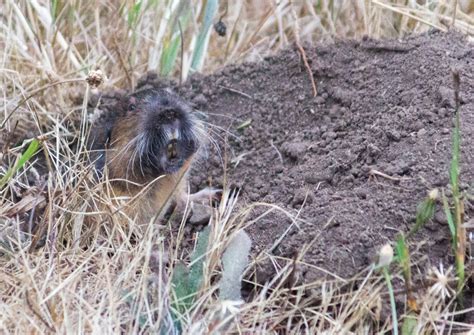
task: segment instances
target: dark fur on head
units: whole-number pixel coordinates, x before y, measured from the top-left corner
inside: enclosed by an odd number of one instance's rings
[[[119,179],[142,183],[148,182],[162,175],[171,175],[177,173],[192,157],[198,150],[204,133],[201,122],[195,117],[191,107],[171,91],[164,89],[143,88],[125,97],[111,110],[94,122],[89,139],[89,147],[92,151],[91,157],[95,160],[97,173],[101,174],[106,165],[110,179]]]

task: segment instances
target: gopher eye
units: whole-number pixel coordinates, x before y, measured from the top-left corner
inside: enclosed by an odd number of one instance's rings
[[[128,105],[128,111],[135,111],[136,109],[136,98],[132,96],[132,97],[129,98]]]

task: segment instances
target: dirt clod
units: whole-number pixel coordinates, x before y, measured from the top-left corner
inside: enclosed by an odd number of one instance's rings
[[[288,157],[294,160],[297,160],[302,159],[305,154],[307,150],[307,146],[305,143],[299,142],[294,142],[292,143],[284,143],[282,146],[282,152]]]

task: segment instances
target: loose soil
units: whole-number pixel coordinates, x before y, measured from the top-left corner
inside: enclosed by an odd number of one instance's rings
[[[295,224],[283,213],[276,211],[260,219],[247,229],[254,243],[253,256],[266,252],[290,258],[305,245],[312,243],[303,261],[344,277],[350,277],[372,262],[382,244],[394,241],[397,234],[413,228],[417,206],[432,188],[443,188],[449,193],[449,169],[451,154],[451,133],[454,117],[453,68],[461,73],[461,109],[462,143],[461,171],[462,189],[472,195],[474,182],[474,47],[457,33],[430,32],[400,41],[376,41],[368,39],[360,41],[343,41],[328,45],[304,46],[318,91],[317,97],[313,96],[308,72],[296,48],[290,48],[260,62],[225,67],[221,72],[208,76],[195,75],[178,92],[195,104],[196,108],[207,113],[214,139],[219,142],[221,154],[210,148],[191,173],[192,190],[196,191],[208,185],[210,179],[214,187],[222,185],[224,176],[223,160],[227,162],[226,177],[229,185],[240,188],[240,204],[263,202],[277,205],[299,218]],[[443,212],[439,208],[434,218],[417,235],[413,241],[417,244],[424,240],[423,253],[429,256],[428,265],[452,264],[449,229]],[[275,272],[275,264],[264,260],[258,267],[258,279],[266,282]],[[310,281],[323,276],[322,272],[309,266],[302,269],[303,281]],[[474,215],[472,203],[466,203],[466,220]],[[140,82],[157,84],[155,76],[147,76]],[[289,229],[277,248],[269,249]],[[266,208],[255,212],[254,218],[268,208]]]

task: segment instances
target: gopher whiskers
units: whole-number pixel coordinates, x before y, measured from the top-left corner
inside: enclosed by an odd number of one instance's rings
[[[209,130],[213,132],[213,133],[217,135],[222,139],[222,137],[217,131],[213,130],[216,129],[222,132],[239,141],[241,141],[240,140],[239,136],[236,135],[227,129],[205,121],[200,121],[207,126],[208,126]]]
[[[215,149],[221,163],[222,165],[223,163],[223,159],[221,150],[218,141],[217,141],[213,138],[213,134],[214,135],[224,142],[223,138],[218,133],[213,130],[209,128],[209,132],[206,131],[203,126],[198,126],[194,129],[193,130],[193,134],[196,138],[203,139],[211,144]],[[209,154],[206,146],[204,146],[206,155],[207,157]],[[200,121],[198,122],[202,122],[204,121]]]
[[[110,161],[110,163],[111,163],[115,162],[115,160],[123,158],[124,153],[129,150],[130,147],[136,142],[137,138],[137,136],[130,141],[119,151],[117,153]],[[128,173],[128,172],[129,171],[125,172]],[[104,155],[106,154],[105,152]]]
[[[133,154],[135,154],[136,150],[136,142],[137,142],[140,135],[137,135],[131,140],[115,155],[111,161],[112,162],[116,160],[117,159],[123,159],[124,157],[124,153],[128,151],[133,145],[133,152],[131,158],[127,164],[126,173],[126,177],[128,180],[129,171],[131,162],[133,161]]]
[[[143,136],[144,138],[143,134],[140,134],[140,139],[138,142],[138,150],[135,151],[138,151],[139,159],[139,165],[142,175],[145,175],[143,168],[142,158],[144,154],[144,151],[146,147],[145,145],[148,140],[147,140],[146,136],[144,141]]]

